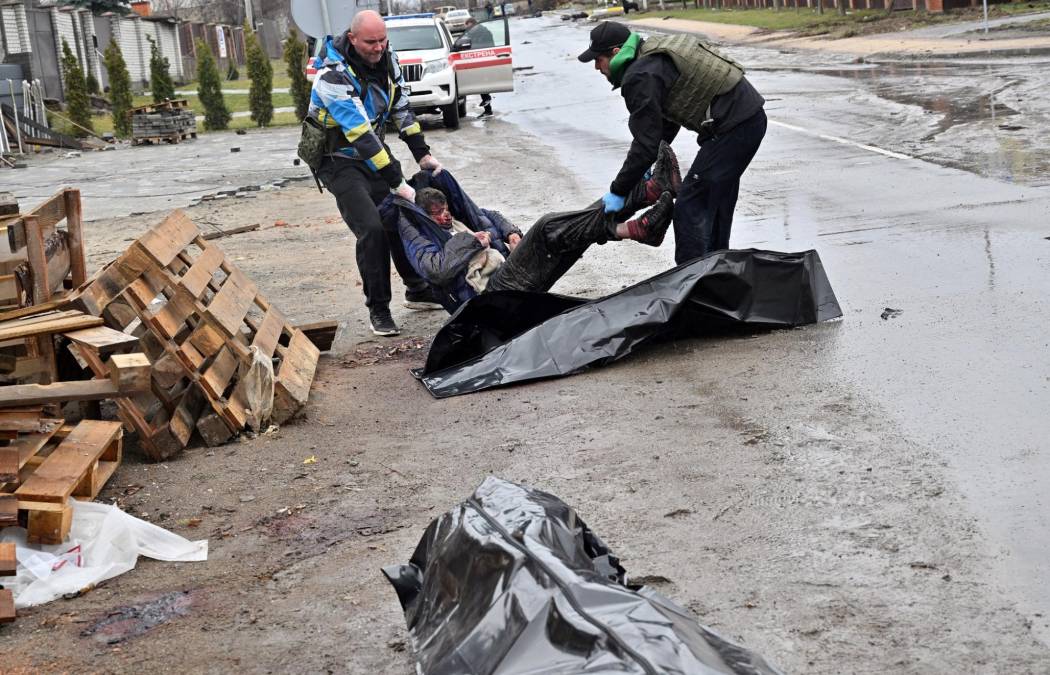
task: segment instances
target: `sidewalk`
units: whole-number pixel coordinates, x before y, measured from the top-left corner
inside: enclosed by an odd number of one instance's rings
[[[677,32],[698,33],[718,42],[784,49],[812,50],[836,53],[852,54],[869,58],[932,58],[995,56],[1014,56],[1050,54],[1050,36],[1016,37],[995,37],[995,33],[967,36],[959,34],[983,28],[983,22],[969,22],[938,27],[936,31],[930,28],[833,40],[825,36],[799,37],[789,32],[771,32],[747,26],[674,19],[649,18],[632,21],[634,25],[663,32]],[[1048,17],[1047,13],[1020,16],[991,22],[990,25],[1013,24]]]

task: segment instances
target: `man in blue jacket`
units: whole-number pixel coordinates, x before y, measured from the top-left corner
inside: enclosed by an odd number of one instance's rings
[[[440,172],[441,166],[431,155],[418,122],[411,111],[397,57],[389,48],[385,23],[375,11],[368,10],[356,13],[348,33],[326,38],[319,67],[312,89],[309,114],[328,131],[327,154],[317,173],[319,178],[335,197],[342,217],[356,237],[356,259],[369,312],[371,329],[376,335],[391,336],[400,332],[390,313],[389,304],[391,300],[390,257],[407,288],[406,306],[415,309],[438,309],[424,280],[415,273],[405,256],[396,232],[384,228],[377,207],[392,191],[408,200],[414,199],[414,191],[404,180],[400,164],[392,155],[384,140],[385,125],[392,121],[422,169]]]

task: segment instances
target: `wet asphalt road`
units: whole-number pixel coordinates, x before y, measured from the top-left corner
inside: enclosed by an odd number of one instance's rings
[[[1050,269],[1050,151],[1046,144],[1050,107],[1044,86],[1050,72],[1043,62],[1019,59],[931,64],[859,64],[839,55],[783,54],[773,50],[729,49],[767,100],[770,132],[743,182],[732,241],[734,248],[818,249],[846,313],[839,329],[826,334],[835,357],[811,365],[833,382],[848,382],[891,413],[914,440],[939,449],[985,530],[996,577],[1008,589],[1043,641],[1048,641],[1050,533],[1044,502],[1050,470],[1047,442],[1050,377],[1047,288]],[[594,69],[575,60],[591,27],[548,19],[514,20],[516,92],[497,96],[496,109],[549,144],[579,181],[601,195],[618,168],[629,141],[623,102]],[[695,139],[684,132],[673,144],[685,167],[696,153]],[[642,268],[623,271],[631,282],[644,277]],[[659,253],[671,264],[673,249],[667,243]]]

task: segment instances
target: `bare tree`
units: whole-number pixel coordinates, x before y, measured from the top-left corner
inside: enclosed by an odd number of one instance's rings
[[[200,4],[199,0],[152,0],[152,4],[155,12],[160,15],[169,16],[176,20],[181,20],[186,18],[186,10]]]

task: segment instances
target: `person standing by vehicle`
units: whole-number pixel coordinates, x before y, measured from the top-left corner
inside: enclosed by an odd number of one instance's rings
[[[618,212],[624,207],[625,197],[654,160],[661,140],[672,142],[682,126],[698,134],[700,148],[678,194],[674,213],[675,259],[678,264],[729,247],[733,214],[738,196],[740,178],[759,148],[767,127],[763,98],[744,76],[744,68],[689,34],[643,39],[621,23],[605,21],[591,31],[589,47],[577,59],[582,62],[592,62],[615,88],[620,88],[630,115],[628,123],[633,139],[625,161],[603,200],[606,212]]]
[[[486,27],[481,25],[475,18],[471,17],[466,20],[464,38],[469,38],[471,43],[471,49],[484,48],[490,48],[495,46],[495,42],[492,34]],[[482,117],[493,115],[491,104],[492,98],[490,94],[485,93],[480,95],[482,112],[477,116]]]
[[[439,172],[442,166],[430,153],[419,124],[410,109],[397,56],[389,50],[385,22],[375,11],[359,11],[346,34],[326,37],[321,56],[323,62],[314,80],[308,116],[325,130],[325,154],[316,173],[320,180],[335,197],[342,217],[356,237],[356,259],[369,312],[371,329],[376,335],[391,336],[401,333],[388,308],[391,300],[390,257],[407,288],[405,305],[414,309],[439,309],[425,283],[407,261],[397,233],[384,228],[377,207],[392,191],[406,199],[414,199],[414,190],[405,182],[400,165],[384,141],[384,126],[391,121],[421,168]]]

